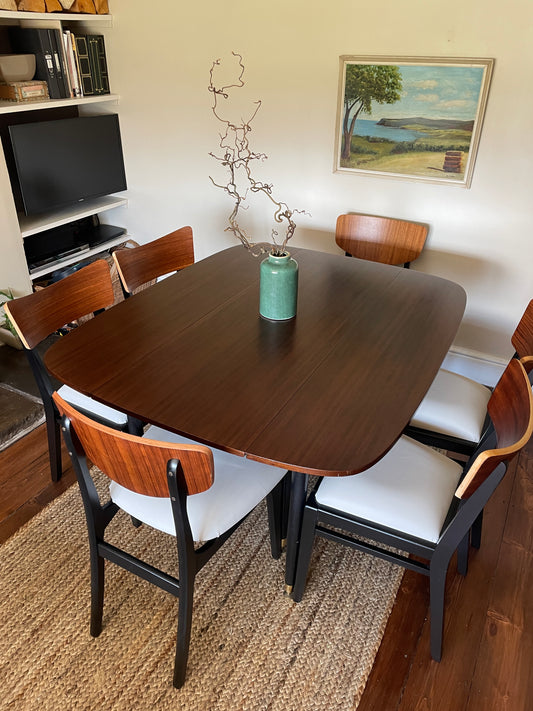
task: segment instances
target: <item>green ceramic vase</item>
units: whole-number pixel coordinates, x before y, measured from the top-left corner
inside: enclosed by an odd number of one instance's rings
[[[280,256],[276,256],[272,253],[260,263],[260,301],[259,312],[262,317],[274,321],[291,319],[296,315],[298,286],[298,264],[287,252]]]

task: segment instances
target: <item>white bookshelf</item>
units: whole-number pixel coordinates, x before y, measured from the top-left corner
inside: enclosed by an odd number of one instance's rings
[[[31,292],[32,281],[59,268],[78,261],[83,258],[103,251],[128,239],[127,234],[103,244],[82,254],[74,255],[29,273],[24,251],[23,241],[25,237],[93,215],[104,215],[110,210],[127,205],[127,199],[111,195],[84,202],[69,208],[29,217],[17,212],[2,146],[0,150],[0,219],[2,226],[0,237],[0,289],[11,288],[16,296]],[[96,33],[113,26],[112,15],[90,15],[74,13],[37,13],[0,10],[0,26],[12,25],[49,27],[59,29],[77,27],[85,31],[91,30]],[[89,106],[93,104],[118,103],[119,97],[115,93],[103,95],[22,103],[0,101],[0,114],[26,113],[70,106]]]
[[[21,236],[24,238],[52,228],[61,226],[82,218],[101,213],[114,208],[127,205],[127,199],[109,195],[99,198],[90,199],[76,205],[66,208],[62,208],[49,213],[45,213],[38,215],[29,216],[19,213],[19,221]]]
[[[39,101],[29,102],[22,105],[15,102],[0,100],[0,114],[17,113],[23,111],[28,112],[45,109],[57,108],[66,106],[83,105],[106,102],[117,103],[119,98],[116,94],[106,94],[95,96],[61,99],[47,99],[43,101]]]
[[[113,23],[113,19],[111,14],[106,15],[73,13],[49,13],[23,12],[7,10],[0,10],[0,20],[12,21],[13,25],[22,21],[27,21],[44,20],[48,22],[53,20],[61,22],[89,22],[92,24],[97,23],[99,27],[112,27]]]

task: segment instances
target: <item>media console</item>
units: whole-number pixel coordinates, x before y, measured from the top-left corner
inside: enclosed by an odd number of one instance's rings
[[[24,249],[30,275],[37,273],[47,266],[51,269],[61,266],[64,261],[73,257],[81,256],[98,247],[126,234],[126,229],[107,224],[101,224],[97,216],[90,216],[28,236],[24,240]]]

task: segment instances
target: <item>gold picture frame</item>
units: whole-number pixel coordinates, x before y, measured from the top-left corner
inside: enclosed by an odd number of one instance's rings
[[[494,59],[468,58],[429,58],[343,55],[340,60],[334,171],[461,186],[469,188],[471,184],[494,63]]]

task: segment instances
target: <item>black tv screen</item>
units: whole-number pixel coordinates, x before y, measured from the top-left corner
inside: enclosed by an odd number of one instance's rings
[[[114,113],[96,116],[72,118],[8,126],[11,140],[24,211],[26,215],[32,215],[79,203],[85,200],[121,191],[127,189],[118,116]]]

